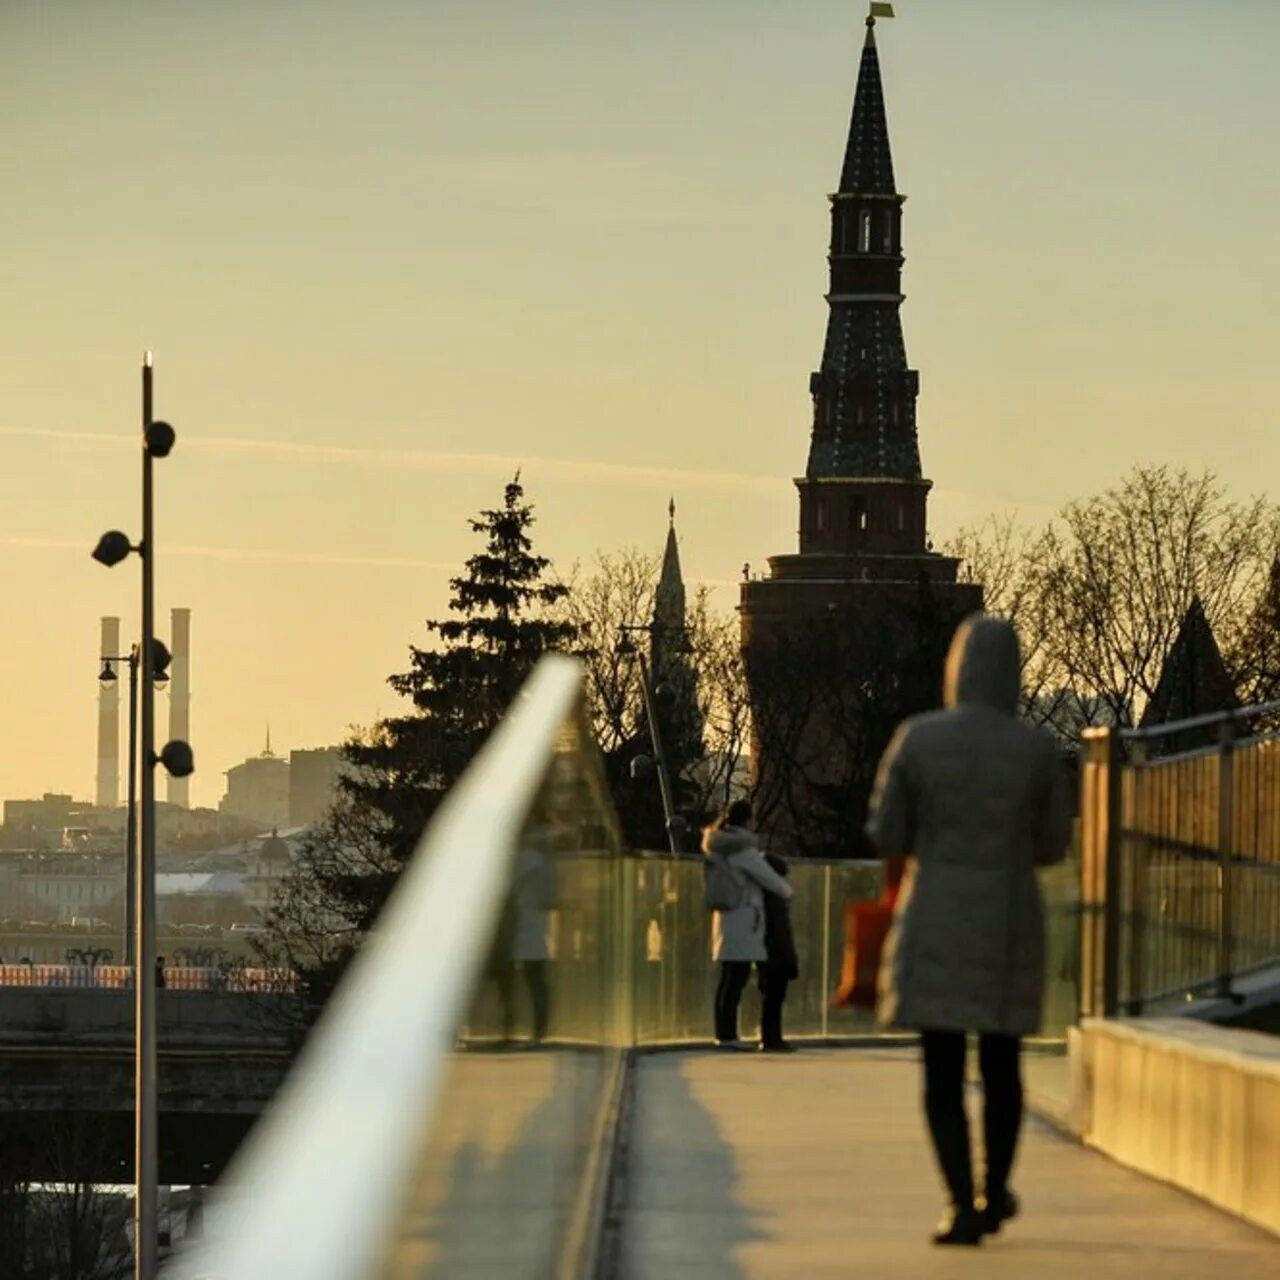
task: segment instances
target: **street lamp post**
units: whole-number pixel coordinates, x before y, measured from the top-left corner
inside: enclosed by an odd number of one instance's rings
[[[641,674],[642,690],[660,789],[669,848],[672,853],[680,853],[680,838],[685,826],[684,820],[674,812],[674,798],[648,665],[642,647],[636,645],[631,638],[631,633],[640,632],[652,637],[654,630],[653,626],[624,624],[619,627],[621,635],[616,651],[623,656],[635,656],[638,660]]]
[[[118,529],[103,534],[92,554],[101,563],[111,568],[135,551],[141,559],[140,729],[141,801],[135,857],[134,983],[135,991],[135,1280],[154,1280],[157,1268],[158,1218],[158,1162],[156,1076],[155,873],[155,765],[161,762],[173,776],[188,777],[194,770],[191,748],[185,741],[171,740],[157,756],[154,749],[154,679],[167,666],[167,650],[154,638],[154,554],[152,460],[169,456],[176,438],[170,424],[152,420],[152,356],[146,352],[142,368],[142,538],[136,546]]]
[[[129,670],[129,704],[127,809],[125,849],[125,910],[124,947],[125,965],[132,966],[135,960],[136,904],[137,759],[138,673],[141,659],[139,646],[133,645],[128,655],[104,655],[100,682],[111,682],[117,679],[112,662],[125,662]],[[168,683],[167,654],[156,654],[153,659],[154,685],[158,688]]]

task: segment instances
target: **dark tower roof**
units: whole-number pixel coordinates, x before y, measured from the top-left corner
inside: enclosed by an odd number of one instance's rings
[[[271,862],[286,863],[291,861],[290,849],[286,841],[278,835],[277,829],[273,827],[270,837],[263,841],[260,847],[258,856],[262,860]]]
[[[813,406],[812,434],[806,476],[809,480],[922,480],[916,423],[917,373],[909,367],[900,318],[902,257],[902,205],[905,198],[896,191],[873,18],[868,19],[839,190],[831,197],[829,316],[820,368],[809,379]]]
[[[875,18],[868,18],[839,190],[843,193],[871,193],[891,195],[896,192],[884,99],[874,28]]]
[[[1171,722],[1229,709],[1237,705],[1236,692],[1200,600],[1195,598],[1182,619],[1176,638],[1167,655],[1156,688],[1140,720],[1143,727]]]

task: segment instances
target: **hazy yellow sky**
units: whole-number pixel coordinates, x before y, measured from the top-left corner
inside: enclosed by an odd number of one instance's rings
[[[674,493],[687,574],[732,585],[743,563],[795,548],[794,476],[806,459],[809,372],[818,362],[825,316],[826,196],[838,175],[866,7],[848,0],[216,0],[4,0],[0,7],[0,245],[0,591],[8,612],[0,674],[0,798],[54,789],[92,795],[98,615],[137,616],[137,561],[107,573],[87,557],[103,528],[138,529],[138,361],[145,346],[156,350],[157,414],[175,423],[179,445],[158,470],[159,605],[193,609],[193,800],[216,804],[227,767],[260,748],[268,719],[277,749],[325,744],[395,703],[383,682],[445,601],[447,576],[473,546],[465,523],[519,463],[539,513],[538,545],[564,566],[600,547],[659,546]],[[1280,2],[1265,0],[905,0],[878,30],[898,185],[907,194],[904,331],[923,384],[919,412],[934,534],[1014,505],[1033,518],[1145,461],[1214,468],[1240,496],[1267,487],[1280,472],[1277,357]]]

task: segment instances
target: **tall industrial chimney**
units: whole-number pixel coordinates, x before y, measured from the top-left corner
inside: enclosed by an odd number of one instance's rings
[[[171,643],[172,661],[170,672],[170,715],[169,738],[190,742],[190,608],[174,608],[171,612]],[[169,776],[167,784],[168,803],[189,808],[189,779]]]
[[[112,662],[111,669],[118,675],[116,680],[99,683],[99,698],[96,803],[99,807],[115,808],[119,801],[119,738],[120,664]],[[104,616],[101,620],[100,663],[120,655],[120,618]]]

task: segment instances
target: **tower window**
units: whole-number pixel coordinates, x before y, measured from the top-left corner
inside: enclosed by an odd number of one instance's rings
[[[898,509],[898,531],[901,532],[905,530],[905,506],[900,503]]]
[[[859,243],[860,251],[865,253],[870,251],[871,241],[871,229],[872,215],[868,210],[861,213]]]
[[[886,254],[891,253],[893,249],[894,230],[893,217],[892,213],[886,213],[884,221],[883,242],[883,249]]]
[[[822,532],[825,524],[825,503],[819,502],[816,507],[816,528],[818,532]]]
[[[865,532],[868,527],[868,516],[865,499],[861,497],[855,497],[850,508],[850,524],[853,531],[860,534]]]

